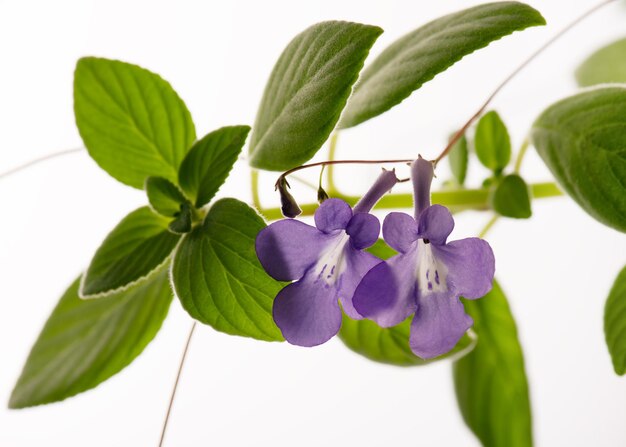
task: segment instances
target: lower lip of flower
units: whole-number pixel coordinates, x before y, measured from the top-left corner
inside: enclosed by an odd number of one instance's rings
[[[338,236],[337,241],[332,243],[327,249],[322,252],[320,257],[314,268],[314,273],[317,280],[322,280],[328,286],[334,286],[336,282],[346,268],[345,249],[346,244],[349,242],[350,236],[344,231],[341,236]]]

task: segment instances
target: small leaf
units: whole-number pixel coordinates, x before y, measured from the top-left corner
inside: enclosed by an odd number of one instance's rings
[[[454,145],[448,155],[448,161],[453,175],[459,185],[463,185],[465,181],[468,163],[468,143],[464,134]]]
[[[492,290],[485,297],[475,301],[464,301],[466,312],[473,317],[475,330],[478,338],[476,347],[469,354],[454,363],[453,374],[457,399],[464,420],[485,447],[532,447],[532,427],[530,402],[522,350],[518,340],[516,326],[505,296],[496,281]]]
[[[261,217],[249,206],[235,199],[228,198],[217,201],[210,209],[203,224],[184,237],[175,255],[172,267],[172,278],[175,291],[183,306],[192,317],[222,332],[269,341],[279,341],[283,339],[272,318],[273,299],[284,285],[274,280],[265,273],[256,256],[255,247],[256,234],[266,226]]]
[[[387,48],[365,69],[343,114],[339,127],[346,128],[354,126],[383,113],[407,98],[411,93],[467,55],[511,33],[533,26],[544,25],[545,21],[539,12],[527,5],[515,2],[497,2],[477,6],[439,18],[417,29],[397,40]]]
[[[588,213],[599,221],[622,232],[626,232],[626,86],[612,86],[587,91],[557,102],[543,112],[535,122],[531,134],[533,143],[541,157],[566,192]]]
[[[595,52],[582,63],[576,72],[576,77],[578,84],[582,87],[605,83],[626,83],[626,38],[624,38],[604,47]]]
[[[80,293],[81,297],[94,297],[116,292],[137,282],[148,277],[166,262],[179,241],[180,237],[168,231],[169,220],[152,212],[149,207],[142,207],[127,215],[113,230],[103,242],[96,252],[83,278]]]
[[[193,211],[189,203],[183,203],[177,217],[169,224],[168,228],[172,233],[179,234],[184,234],[190,232],[192,228],[193,220]]]
[[[195,128],[188,109],[169,83],[156,74],[135,65],[113,60],[89,57],[78,60],[74,81],[74,109],[78,129],[90,155],[106,172],[123,183],[142,190],[147,176],[160,176],[176,183],[179,166],[195,139]]]
[[[179,175],[179,181],[182,188],[191,198],[197,209],[209,203],[228,176],[246,140],[250,127],[246,126],[232,126],[221,128],[208,134],[196,143],[188,153],[180,168]]]
[[[626,267],[624,267],[616,279],[612,287],[605,305],[604,320],[604,328],[606,341],[613,364],[615,372],[620,376],[626,374],[626,339],[624,335],[626,332]]]
[[[146,281],[126,291],[97,300],[83,300],[78,297],[79,279],[75,281],[65,293],[50,316],[33,347],[11,396],[9,408],[21,408],[60,401],[95,387],[120,371],[132,362],[155,336],[167,314],[172,298],[172,293],[168,283],[166,269]]]
[[[462,356],[473,348],[475,341],[470,335],[465,334],[452,351],[442,356],[428,360],[424,360],[416,356],[409,347],[409,340],[412,317],[400,324],[390,328],[382,328],[372,321],[366,319],[360,320],[353,320],[344,315],[339,336],[346,346],[355,352],[373,361],[399,366],[421,366],[452,357]]]
[[[496,111],[490,111],[481,118],[478,123],[474,139],[474,146],[476,154],[480,161],[483,165],[497,174],[509,163],[511,156],[511,146],[509,134],[505,125],[499,116]]]
[[[381,28],[355,23],[336,21],[329,21],[316,24],[302,32],[291,41],[282,53],[271,74],[258,112],[250,146],[250,164],[257,168],[269,170],[286,170],[306,162],[317,152],[334,128],[371,47],[382,32]]]
[[[150,205],[158,213],[164,216],[173,217],[180,213],[181,209],[181,205],[187,201],[185,197],[175,184],[166,179],[159,177],[147,177],[145,187]]]
[[[491,200],[492,207],[496,212],[502,216],[514,218],[530,218],[532,213],[528,186],[524,180],[518,175],[512,174],[504,177],[497,185]]]

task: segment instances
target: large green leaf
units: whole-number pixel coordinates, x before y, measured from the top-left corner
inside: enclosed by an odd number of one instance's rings
[[[530,402],[522,350],[518,340],[516,326],[505,296],[498,283],[494,282],[493,290],[478,301],[465,301],[465,310],[474,318],[474,328],[478,336],[476,348],[454,364],[453,373],[457,398],[463,418],[485,447],[532,447],[532,427]]]
[[[612,360],[615,372],[619,375],[624,375],[626,372],[626,339],[623,334],[626,334],[626,267],[624,267],[616,279],[610,292],[605,306],[604,321],[604,328],[606,341]]]
[[[539,154],[564,189],[582,208],[599,221],[622,232],[626,232],[626,86],[612,86],[587,91],[557,102],[542,113],[533,125],[532,140]]]
[[[270,170],[285,170],[306,162],[317,152],[334,128],[371,47],[383,30],[377,27],[341,21],[330,21],[316,24],[302,32],[289,43],[276,63],[266,87],[256,120],[250,146],[250,164],[255,167]]]
[[[91,156],[102,168],[119,181],[139,189],[143,188],[145,179],[149,176],[161,176],[176,183],[179,166],[195,139],[195,128],[187,107],[168,83],[156,74],[137,66],[118,61],[91,57],[79,59],[76,69],[74,81],[74,107],[77,126],[81,136]]]
[[[581,64],[576,72],[576,78],[580,86],[589,86],[604,83],[626,83],[626,37],[604,47],[594,53]]]
[[[113,230],[103,242],[96,252],[83,278],[80,291],[81,296],[88,297],[103,295],[116,292],[149,276],[166,262],[179,241],[180,236],[168,231],[169,219],[156,214],[147,207],[142,207],[127,215]]]
[[[200,140],[196,142],[182,163],[179,173],[179,181],[182,188],[195,203],[195,207],[200,207],[210,202],[210,201],[227,178],[244,144],[250,128],[246,126],[232,126],[221,128],[208,134]]]
[[[33,347],[11,396],[9,408],[21,408],[59,401],[94,387],[120,371],[134,360],[154,337],[159,330],[167,314],[172,298],[165,269],[147,281],[126,291],[97,300],[83,300],[78,297],[79,279],[75,281],[65,293],[50,316]]]
[[[505,168],[509,162],[511,157],[511,144],[509,134],[505,125],[499,116],[496,111],[491,111],[482,116],[477,125],[474,140],[474,147],[477,157],[484,166],[496,173],[500,173]]]
[[[274,298],[284,285],[274,280],[265,273],[257,258],[255,250],[255,240],[257,233],[266,226],[262,219],[254,210],[244,203],[235,199],[228,198],[217,201],[210,209],[203,224],[184,237],[175,255],[172,267],[172,278],[175,291],[183,306],[192,317],[222,332],[270,341],[284,340],[272,317],[272,306]]]
[[[345,110],[339,126],[345,128],[354,126],[381,114],[402,101],[428,81],[467,55],[513,32],[533,26],[542,25],[546,23],[539,12],[527,5],[515,2],[499,2],[481,5],[439,18],[402,37],[387,48],[365,69]]]

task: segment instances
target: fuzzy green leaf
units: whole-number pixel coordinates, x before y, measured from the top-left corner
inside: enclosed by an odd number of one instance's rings
[[[168,225],[168,229],[173,233],[178,234],[184,234],[190,232],[192,228],[193,224],[193,211],[191,206],[188,202],[182,204],[180,211],[174,220]]]
[[[588,213],[599,221],[622,232],[626,232],[626,86],[611,86],[587,91],[557,102],[544,111],[535,122],[532,129],[532,141],[539,154],[565,191]]]
[[[75,281],[65,293],[50,316],[33,347],[11,396],[9,408],[21,408],[60,401],[96,386],[120,371],[134,360],[154,337],[159,330],[167,314],[172,298],[165,269],[147,281],[123,292],[97,300],[83,300],[78,296],[79,278]]]
[[[619,375],[624,375],[626,372],[626,340],[624,336],[626,332],[626,267],[624,267],[616,279],[612,287],[605,305],[604,320],[604,328],[606,341],[613,364],[615,372]]]
[[[474,140],[474,147],[477,157],[484,166],[496,173],[500,173],[509,162],[511,157],[511,144],[509,134],[505,125],[499,116],[496,111],[491,111],[482,116],[477,125]]]
[[[169,219],[159,216],[147,207],[142,207],[127,215],[113,230],[106,238],[96,252],[83,278],[80,291],[82,297],[94,297],[116,292],[150,276],[162,265],[166,263],[181,237],[168,231]]]
[[[193,146],[182,163],[179,173],[179,181],[181,186],[198,208],[208,204],[228,176],[246,140],[250,127],[246,126],[233,126],[221,128],[208,134],[197,142]]]
[[[185,197],[178,187],[168,180],[160,177],[147,177],[145,187],[149,202],[154,211],[166,217],[173,217],[179,214],[181,210],[181,205],[187,201]]]
[[[210,209],[203,223],[184,237],[175,255],[172,267],[172,278],[175,291],[183,306],[193,318],[227,334],[245,336],[268,341],[284,340],[272,317],[273,300],[284,284],[277,282],[267,275],[258,261],[255,250],[256,234],[266,226],[262,219],[254,210],[244,203],[235,199],[228,198],[217,201]]]
[[[257,168],[269,170],[286,170],[309,160],[320,148],[334,128],[371,47],[382,32],[381,28],[355,23],[336,21],[317,23],[296,36],[285,49],[273,69],[258,112],[250,144],[250,164]]]
[[[195,128],[188,109],[169,83],[156,74],[135,65],[108,59],[89,57],[78,60],[74,81],[74,109],[78,129],[90,155],[105,171],[121,182],[142,190],[146,178],[150,176],[160,176],[176,183],[179,166],[195,139]]]
[[[623,38],[600,49],[587,58],[579,67],[576,72],[576,77],[578,84],[582,87],[605,83],[626,83],[626,38]]]
[[[457,399],[464,420],[485,447],[532,447],[532,423],[530,402],[522,350],[518,340],[516,326],[505,296],[498,283],[494,281],[493,289],[484,297],[475,301],[466,300],[464,304],[467,312],[474,320],[474,329],[478,336],[476,347],[469,354],[454,363],[453,374]]]
[[[514,218],[530,218],[532,214],[528,184],[518,175],[512,174],[506,176],[499,181],[496,186],[491,201],[492,208],[502,216]]]
[[[404,100],[414,91],[467,55],[511,33],[533,26],[544,25],[545,21],[539,12],[527,5],[516,2],[498,2],[481,5],[439,18],[425,25],[397,40],[387,48],[365,69],[345,110],[339,126],[345,128],[354,126],[383,113]]]

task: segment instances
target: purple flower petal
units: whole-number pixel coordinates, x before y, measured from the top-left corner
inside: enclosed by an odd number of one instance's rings
[[[317,278],[314,273],[309,273],[301,280],[287,286],[281,290],[274,301],[273,310],[274,320],[285,338],[289,343],[302,346],[311,347],[324,343],[337,334],[341,325],[342,315],[338,302],[336,290]]]
[[[316,262],[323,249],[334,240],[334,236],[324,234],[314,227],[295,220],[281,220],[271,224],[259,232],[256,239],[256,253],[263,267],[271,277],[280,281],[290,281],[299,279],[305,274],[306,270]]]
[[[411,176],[414,189],[414,196],[415,216],[416,220],[420,214],[430,205],[430,190],[432,181],[434,174],[434,170],[433,163],[424,159],[418,155],[418,159],[413,162],[411,166]]]
[[[363,317],[355,309],[353,303],[353,297],[356,289],[364,277],[373,267],[382,262],[380,259],[370,253],[357,250],[351,247],[346,247],[345,253],[347,265],[348,266],[339,279],[338,292],[345,313],[352,319],[360,319]]]
[[[453,294],[445,293],[434,293],[419,297],[419,307],[411,324],[410,347],[415,354],[424,359],[436,357],[449,351],[453,348],[463,335],[473,324],[472,318],[464,312],[464,308],[458,297]]]
[[[454,228],[454,221],[450,212],[446,207],[439,205],[432,205],[424,210],[419,217],[419,221],[418,230],[419,234],[422,238],[427,239],[432,243],[436,245],[441,245],[445,244],[447,238]]]
[[[414,249],[405,254],[399,254],[379,264],[369,271],[358,286],[353,297],[353,304],[357,312],[364,317],[374,320],[380,327],[391,327],[402,322],[417,309],[417,286],[415,274],[417,258]]]
[[[386,193],[391,190],[394,185],[398,182],[398,180],[395,174],[395,170],[389,171],[383,169],[383,171],[372,186],[353,208],[353,213],[369,212],[380,198]]]
[[[468,238],[451,242],[443,246],[433,246],[433,254],[448,268],[447,277],[448,287],[452,288],[456,293],[470,299],[480,298],[491,290],[495,271],[495,260],[493,252],[489,244],[484,240],[477,238]]]
[[[418,238],[417,224],[414,218],[413,218],[407,214],[398,212],[392,212],[385,217],[383,224],[383,238],[388,245],[400,253],[405,253],[409,251],[414,243]]]
[[[352,210],[346,202],[340,199],[331,198],[324,201],[315,212],[314,217],[316,227],[325,233],[330,233],[336,230],[345,229],[353,215]]]
[[[352,245],[355,249],[360,250],[371,246],[376,242],[380,233],[380,224],[378,219],[373,215],[366,213],[356,213],[350,220],[347,226],[346,231],[350,238]]]

